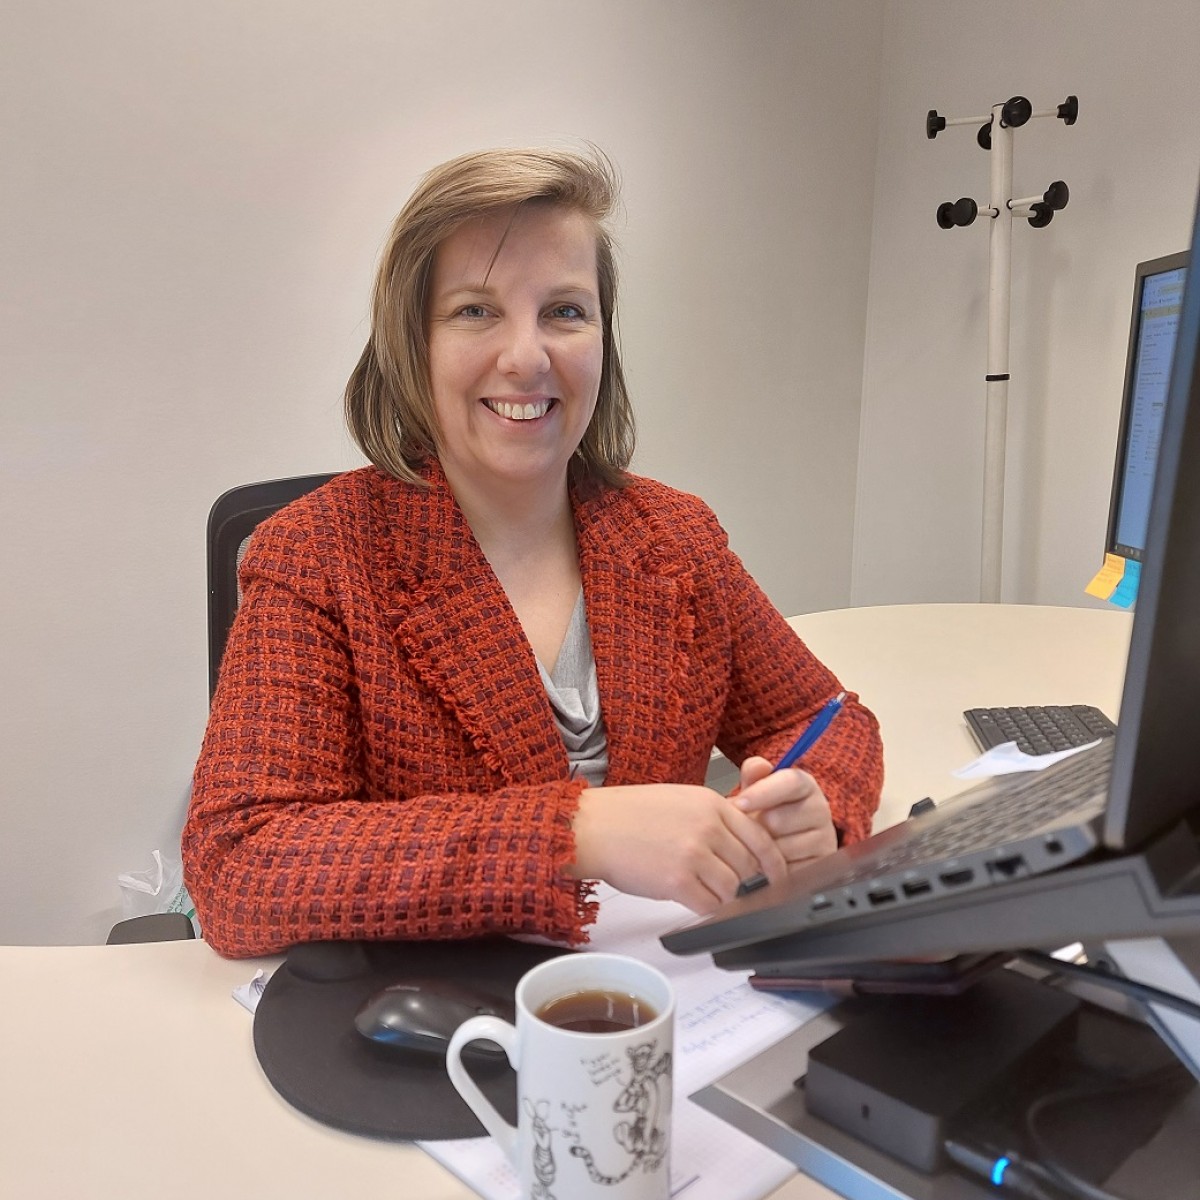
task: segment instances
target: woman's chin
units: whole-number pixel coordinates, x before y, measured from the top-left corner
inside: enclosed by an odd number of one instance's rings
[[[545,489],[548,495],[566,486],[569,457],[506,453],[490,456],[485,460],[474,463],[467,472],[472,488],[482,490],[510,491],[520,489]],[[447,475],[453,478],[453,467],[447,470]]]

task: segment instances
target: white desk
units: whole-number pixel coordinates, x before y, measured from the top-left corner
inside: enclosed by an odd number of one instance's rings
[[[884,796],[874,825],[877,830],[906,818],[911,804],[925,796],[938,800],[964,789],[948,772],[979,754],[961,713],[971,707],[1089,703],[1117,719],[1132,621],[1132,614],[1111,610],[1011,605],[931,604],[838,610],[796,617],[790,621],[816,655],[864,699],[880,721],[885,753]]]
[[[353,1192],[402,1200],[466,1200],[472,1193],[418,1148],[346,1135],[309,1120],[281,1100],[262,1076],[252,1049],[250,1016],[229,997],[232,988],[279,960],[226,962],[198,941],[136,947],[0,947],[0,1199],[70,1196],[76,1200],[119,1200],[158,1193],[176,1200],[342,1196]],[[878,714],[883,730],[887,779],[878,826],[903,818],[912,802],[927,794],[937,799],[958,790],[946,771],[973,756],[973,744],[959,716],[963,708],[993,704],[1086,702],[1116,717],[1131,620],[1115,611],[999,606],[945,605],[872,608],[807,615],[792,622],[813,648]],[[775,1192],[776,1200],[825,1200],[833,1193],[799,1175]]]

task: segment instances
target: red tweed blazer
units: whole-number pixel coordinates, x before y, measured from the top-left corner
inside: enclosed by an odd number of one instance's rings
[[[198,764],[183,840],[184,875],[207,940],[225,956],[268,954],[304,940],[340,938],[447,938],[523,931],[579,943],[595,913],[589,887],[562,876],[574,853],[571,821],[584,783],[569,780],[566,754],[524,633],[435,462],[426,489],[405,484],[371,468],[349,472],[289,506],[259,527],[242,565],[243,600],[231,633]],[[747,574],[710,510],[698,499],[637,478],[628,487],[574,502],[582,578],[609,752],[608,783],[703,782],[714,743],[737,763],[751,753],[777,758],[840,682],[813,657]],[[808,758],[846,841],[866,834],[882,785],[882,752],[875,718],[853,698]]]

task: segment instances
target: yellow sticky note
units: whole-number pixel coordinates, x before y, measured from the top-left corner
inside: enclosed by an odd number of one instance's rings
[[[1109,599],[1123,578],[1125,570],[1125,559],[1115,554],[1106,553],[1104,563],[1100,569],[1085,589],[1086,593],[1101,599]]]

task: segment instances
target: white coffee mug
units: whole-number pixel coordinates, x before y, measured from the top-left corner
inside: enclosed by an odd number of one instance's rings
[[[551,959],[524,974],[516,989],[516,1026],[492,1016],[471,1017],[456,1030],[447,1052],[447,1070],[456,1088],[512,1162],[529,1200],[667,1200],[673,1041],[675,1006],[671,986],[661,971],[622,955],[582,952]],[[508,1124],[462,1067],[462,1048],[478,1038],[501,1044],[517,1074],[518,1126]],[[596,1025],[612,1015],[618,1024],[640,1019],[639,1024],[601,1033],[552,1023]]]

